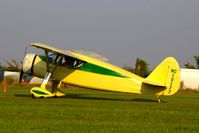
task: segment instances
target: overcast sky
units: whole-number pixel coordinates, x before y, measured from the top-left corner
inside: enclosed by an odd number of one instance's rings
[[[15,58],[19,60],[22,60],[24,53],[25,46],[32,42],[37,42],[49,44],[52,46],[63,49],[82,49],[96,52],[103,55],[108,58],[110,62],[118,66],[130,65],[135,63],[137,57],[144,59],[153,67],[160,63],[166,56],[174,56],[180,63],[182,67],[187,61],[192,60],[194,55],[199,55],[199,0],[0,0],[0,58],[7,58],[5,59]],[[29,48],[28,52],[32,52],[32,48]]]

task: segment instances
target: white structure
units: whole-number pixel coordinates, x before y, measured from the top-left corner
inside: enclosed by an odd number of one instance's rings
[[[4,79],[7,83],[19,83],[20,72],[16,72],[8,71],[0,70],[0,81],[1,83]],[[26,81],[30,83],[31,84],[41,84],[43,81],[43,79],[41,78],[34,77],[26,75],[23,75],[23,81]]]
[[[183,82],[182,90],[183,89],[188,89],[199,90],[199,70],[197,69],[181,69],[181,82]]]
[[[19,81],[19,79],[20,73],[18,72],[4,71],[4,80],[6,80],[8,82],[14,82],[18,83]]]

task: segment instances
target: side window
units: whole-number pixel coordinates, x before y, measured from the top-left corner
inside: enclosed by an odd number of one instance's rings
[[[62,66],[74,68],[78,68],[82,66],[84,63],[84,62],[77,59],[71,57],[65,56],[62,61]]]
[[[69,61],[67,61],[65,57],[62,59],[62,64],[61,62],[62,66],[69,66]]]
[[[65,56],[64,58],[63,56],[62,63],[61,62],[62,66],[71,67],[72,67],[72,63],[74,59],[70,57]]]
[[[57,55],[55,53],[49,52],[48,51],[49,62],[51,63],[55,63],[55,62]]]
[[[55,65],[61,65],[62,64],[63,56],[57,54],[52,52],[49,52],[48,54],[49,58],[49,62]]]
[[[61,65],[62,63],[63,57],[61,56],[57,56],[55,60],[54,59],[54,64],[56,64]]]
[[[75,60],[73,64],[73,68],[79,68],[84,65],[84,62],[79,60]]]

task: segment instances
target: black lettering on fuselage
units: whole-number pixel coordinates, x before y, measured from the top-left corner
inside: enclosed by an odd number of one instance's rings
[[[175,75],[177,72],[177,70],[175,69],[171,69],[171,73],[172,75],[170,80],[169,93],[170,95],[171,91],[173,84]]]

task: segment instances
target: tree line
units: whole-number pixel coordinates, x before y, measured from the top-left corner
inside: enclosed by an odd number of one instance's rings
[[[123,68],[133,73],[142,77],[147,77],[151,72],[151,70],[149,68],[150,63],[149,65],[145,60],[138,58],[137,59],[135,64],[134,67],[128,66],[124,66]],[[199,55],[197,56],[193,56],[194,60],[194,64],[193,64],[189,62],[188,62],[185,64],[184,65],[185,68],[192,69],[199,69]]]
[[[4,59],[4,60],[7,64],[6,65],[2,65],[1,61],[0,64],[0,70],[4,70],[11,71],[19,72],[21,68],[20,63],[15,59],[8,60]]]
[[[194,58],[195,64],[190,64],[192,63],[188,62],[184,65],[186,67],[184,68],[195,69],[199,69],[199,55],[197,56],[192,57]]]

